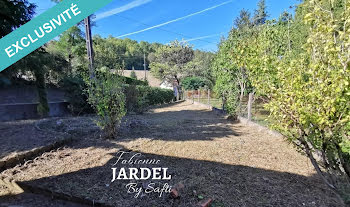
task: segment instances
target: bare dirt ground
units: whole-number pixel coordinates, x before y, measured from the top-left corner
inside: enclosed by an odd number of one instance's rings
[[[62,200],[52,199],[46,196],[44,196],[36,194],[27,193],[23,193],[14,197],[13,196],[9,196],[8,198],[4,197],[4,198],[0,197],[0,207],[38,207],[42,206],[49,207],[68,207],[66,206],[73,207],[88,207],[85,205],[83,205]]]
[[[0,160],[6,160],[12,157],[15,157],[20,154],[39,147],[46,146],[53,143],[63,137],[59,134],[55,133],[50,133],[42,131],[38,131],[35,127],[36,120],[26,120],[22,121],[0,122]]]
[[[297,152],[280,137],[271,135],[266,131],[249,126],[242,123],[233,123],[199,105],[184,102],[156,108],[143,115],[128,116],[122,125],[118,138],[113,141],[98,139],[98,134],[90,131],[93,125],[91,119],[63,119],[58,122],[69,123],[57,128],[57,120],[41,125],[50,129],[62,130],[76,123],[85,123],[80,131],[88,130],[88,133],[78,135],[74,142],[63,148],[47,153],[23,165],[6,170],[0,176],[19,181],[25,186],[34,186],[54,192],[62,193],[111,206],[133,207],[140,206],[195,206],[203,199],[210,198],[214,200],[212,206],[293,206],[337,207],[342,205],[336,196],[319,180],[307,158]],[[141,159],[150,159],[161,160],[157,165],[149,165],[137,164],[125,167],[159,167],[168,168],[168,172],[172,176],[171,180],[153,181],[149,180],[143,181],[117,180],[112,183],[112,167],[120,168],[125,166],[119,163],[114,166],[121,151],[128,151],[130,155],[137,152],[143,153]],[[180,193],[180,198],[173,199],[166,193],[160,198],[158,193],[141,193],[137,199],[134,193],[127,193],[126,184],[133,182],[144,188],[152,181],[158,186],[162,186],[167,183],[172,186],[179,183],[183,183],[185,187]],[[6,197],[0,197],[0,202],[7,202],[9,198],[24,202],[16,196],[7,193]],[[35,205],[32,201],[23,206]]]

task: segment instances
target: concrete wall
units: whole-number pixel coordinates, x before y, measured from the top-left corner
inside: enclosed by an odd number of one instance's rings
[[[0,121],[22,120],[29,119],[35,119],[40,118],[37,112],[37,109],[38,103],[21,103],[17,104],[0,104]],[[49,102],[50,111],[49,116],[52,117],[63,116],[69,114],[69,112],[67,108],[68,103],[66,102],[51,102],[50,104]]]

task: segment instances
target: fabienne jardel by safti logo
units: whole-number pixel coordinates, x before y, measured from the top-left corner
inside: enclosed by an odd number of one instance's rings
[[[168,193],[170,193],[173,187],[168,183],[171,181],[172,177],[167,167],[162,167],[161,160],[144,158],[142,154],[138,152],[133,152],[119,151],[116,157],[116,161],[113,165],[111,169],[112,173],[112,178],[111,183],[114,184],[118,183],[118,181],[131,181],[125,185],[125,189],[128,194],[134,194],[135,198],[141,197],[150,194],[154,193],[161,197]]]

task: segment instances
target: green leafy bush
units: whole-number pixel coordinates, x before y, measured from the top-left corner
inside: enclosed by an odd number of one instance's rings
[[[42,70],[38,70],[34,72],[34,74],[36,78],[36,84],[38,96],[39,105],[38,103],[37,110],[38,114],[42,117],[46,117],[49,115],[49,111],[50,111],[47,97],[47,93],[45,79],[45,74]]]
[[[290,27],[282,22],[268,21],[264,24],[256,27],[248,28],[242,31],[245,35],[232,31],[226,43],[220,46],[220,66],[216,72],[218,76],[217,82],[224,88],[236,79],[229,79],[231,69],[233,73],[236,68],[246,68],[249,80],[254,87],[257,94],[265,96],[270,100],[266,107],[269,111],[274,122],[272,127],[280,132],[300,151],[307,155],[315,169],[322,179],[328,186],[342,195],[350,195],[350,104],[350,65],[349,52],[350,48],[349,27],[345,27],[350,19],[350,2],[340,0],[330,1],[310,0],[303,3],[297,8],[305,14],[300,17],[301,21],[294,21]],[[304,36],[299,36],[300,30],[290,30],[290,28],[304,28],[308,33]],[[349,197],[345,196],[344,200],[349,204]],[[298,39],[304,39],[303,43],[298,44]],[[290,39],[286,42],[288,35]],[[292,31],[293,35],[289,36]]]
[[[128,77],[122,76],[120,76],[121,82],[125,84],[140,85],[148,86],[147,85],[149,84],[145,81],[139,80]]]
[[[58,85],[65,91],[65,97],[69,105],[68,107],[72,114],[76,115],[93,113],[95,111],[88,102],[88,94],[86,93],[87,87],[86,83],[81,76],[66,76]],[[127,97],[128,95],[127,102],[127,107],[128,111],[139,111],[135,108],[134,104],[136,101],[136,97],[139,96],[135,88],[134,92],[131,88],[125,86],[135,86],[139,85],[146,86],[149,84],[147,82],[133,79],[128,77],[118,76],[120,80],[121,84],[125,85],[124,90]]]
[[[114,138],[117,134],[117,126],[119,126],[122,119],[126,115],[125,102],[125,96],[123,92],[122,82],[120,77],[110,73],[107,72],[103,73],[99,73],[95,79],[87,81],[88,85],[88,101],[95,110],[100,119],[97,123],[104,131],[107,138]]]
[[[144,110],[142,109],[148,106],[148,103],[143,103],[140,101],[143,95],[142,93],[141,95],[137,89],[137,86],[135,85],[124,84],[123,87],[124,93],[126,97],[126,108],[128,112],[133,112],[140,113]]]
[[[132,70],[130,76],[130,78],[137,80],[137,76],[134,70]]]
[[[71,76],[63,79],[59,84],[61,88],[65,91],[65,97],[69,104],[68,107],[72,114],[77,115],[82,114],[91,113],[94,111],[93,109],[87,101],[88,97],[86,93],[85,92],[87,88],[87,86],[84,81],[80,76]]]
[[[171,90],[152,87],[148,86],[137,85],[132,85],[124,84],[124,91],[126,98],[126,105],[127,111],[131,112],[142,113],[148,107],[152,105],[158,105],[166,103],[169,103],[173,101],[175,97],[173,91]]]
[[[157,105],[161,104],[168,103],[172,102],[175,98],[174,93],[172,90],[168,89],[164,89],[152,87],[148,92],[146,98],[149,102],[150,105]],[[138,87],[141,88],[143,87]]]

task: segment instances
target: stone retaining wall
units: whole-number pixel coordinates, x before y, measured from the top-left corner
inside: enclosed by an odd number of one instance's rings
[[[16,104],[0,104],[0,121],[24,120],[27,119],[35,119],[40,118],[39,113],[38,115],[37,109],[38,103],[18,103]],[[69,103],[65,102],[52,102],[48,104],[50,109],[49,116],[52,117],[63,116],[69,114],[69,111],[67,107]]]

